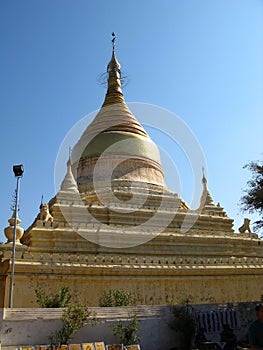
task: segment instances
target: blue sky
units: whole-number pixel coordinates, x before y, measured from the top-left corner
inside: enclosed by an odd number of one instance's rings
[[[2,154],[0,164],[0,240],[5,241],[2,231],[11,215],[10,206],[16,182],[12,172],[13,164],[24,163],[25,173],[21,181],[20,204],[21,227],[27,228],[37,215],[42,193],[46,202],[55,194],[54,181],[54,166],[59,147],[67,133],[81,118],[99,108],[104,99],[105,89],[98,83],[98,77],[104,72],[111,55],[111,32],[115,31],[117,35],[116,48],[117,56],[128,79],[128,84],[123,90],[126,101],[154,104],[172,112],[184,120],[200,143],[206,157],[208,185],[215,202],[219,201],[238,228],[242,223],[244,214],[240,213],[238,203],[250,174],[243,166],[249,161],[262,159],[263,107],[263,1],[257,0],[144,0],[140,1],[36,0],[0,0],[0,43],[1,47],[0,66],[1,125],[0,138]],[[191,197],[192,186],[188,175],[189,167],[181,166],[180,152],[174,152],[172,156],[179,169],[182,186],[181,196],[188,202]],[[166,141],[153,134],[153,138],[165,148]]]

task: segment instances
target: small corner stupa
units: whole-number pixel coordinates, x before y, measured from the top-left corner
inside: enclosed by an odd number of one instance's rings
[[[40,211],[32,225],[27,229],[21,239],[24,249],[17,251],[15,262],[14,307],[37,307],[34,291],[39,283],[47,285],[50,293],[54,293],[67,285],[71,291],[78,293],[79,301],[88,301],[91,306],[97,306],[102,292],[111,289],[124,289],[132,294],[136,304],[160,305],[184,297],[190,297],[192,303],[232,302],[258,300],[258,291],[263,287],[262,251],[262,241],[248,232],[234,233],[233,221],[219,204],[215,205],[203,173],[203,187],[199,209],[191,209],[180,196],[166,186],[158,148],[125,103],[121,87],[121,67],[115,54],[115,35],[113,35],[111,59],[107,67],[107,92],[102,106],[92,122],[83,133],[73,149],[67,162],[67,170],[58,192],[48,203],[41,203]],[[1,307],[7,306],[11,271],[10,244],[1,246],[1,288],[0,301]]]

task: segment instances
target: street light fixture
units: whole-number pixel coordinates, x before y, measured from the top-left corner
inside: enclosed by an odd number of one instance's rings
[[[23,174],[24,170],[23,165],[21,164],[19,165],[15,165],[13,166],[13,170],[15,177],[19,178],[17,177],[20,177],[21,178]]]
[[[12,260],[11,279],[10,284],[9,303],[9,308],[13,308],[13,298],[14,278],[14,271],[15,259],[16,239],[16,235],[17,221],[18,213],[19,193],[19,188],[20,180],[23,175],[24,169],[22,164],[18,165],[14,165],[13,167],[13,171],[15,176],[17,180],[17,183],[15,193],[15,210],[14,215],[15,213],[14,226],[13,240],[12,255]]]

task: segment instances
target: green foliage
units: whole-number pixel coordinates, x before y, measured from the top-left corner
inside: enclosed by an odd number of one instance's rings
[[[173,317],[168,325],[177,332],[180,332],[183,336],[183,343],[184,341],[183,348],[186,350],[190,350],[192,349],[195,337],[196,329],[196,324],[194,316],[192,312],[192,310],[188,303],[184,304],[186,305],[177,305],[172,308],[172,311]]]
[[[72,296],[69,291],[69,288],[64,286],[61,289],[59,293],[47,295],[43,287],[44,286],[38,285],[36,289],[35,290],[35,294],[37,298],[37,302],[41,307],[46,308],[60,308],[67,307],[70,303]]]
[[[136,315],[134,315],[131,322],[125,322],[125,324],[124,325],[122,321],[119,321],[112,326],[115,335],[119,336],[121,343],[125,345],[129,345],[136,344],[138,343],[140,339],[137,333],[139,326],[138,320]]]
[[[241,202],[242,211],[247,211],[250,213],[258,212],[263,218],[263,162],[251,162],[243,167],[248,168],[252,174],[252,179],[247,182],[248,188],[244,191],[245,195],[241,198],[240,202]],[[263,219],[262,219],[255,222],[255,230],[263,228]]]
[[[64,312],[62,316],[62,328],[52,334],[49,338],[51,344],[56,346],[64,344],[68,344],[69,340],[70,340],[72,335],[78,331],[81,328],[89,324],[93,325],[97,324],[96,314],[91,312],[85,304],[75,304],[68,307]]]
[[[186,297],[181,297],[177,300],[177,304],[184,305],[188,305],[189,308],[189,304],[192,298],[192,296],[188,296]]]
[[[103,294],[101,298],[100,299],[99,303],[101,307],[106,307],[123,306],[127,306],[131,304],[131,297],[130,293],[126,292],[123,289],[117,290],[116,289],[114,290],[103,291]]]

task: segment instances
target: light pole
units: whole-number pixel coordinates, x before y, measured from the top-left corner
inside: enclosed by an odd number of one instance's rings
[[[16,241],[16,237],[17,219],[18,213],[19,193],[19,188],[20,180],[23,175],[24,170],[22,164],[18,165],[14,165],[13,167],[13,171],[15,176],[17,180],[17,183],[15,193],[15,211],[14,230],[13,237],[12,258],[11,279],[10,285],[9,302],[9,308],[13,308],[13,297],[14,277],[14,273],[15,257]]]

